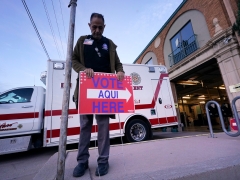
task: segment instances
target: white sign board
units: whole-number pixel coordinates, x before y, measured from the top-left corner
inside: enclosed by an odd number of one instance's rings
[[[240,90],[240,83],[237,83],[239,84],[229,86],[230,92],[234,93],[235,92],[239,92]]]

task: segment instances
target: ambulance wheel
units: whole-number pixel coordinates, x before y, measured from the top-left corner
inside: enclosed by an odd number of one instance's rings
[[[138,142],[143,141],[148,139],[150,134],[149,133],[149,129],[147,125],[144,121],[136,119],[133,120],[132,120],[127,124],[126,131],[126,137],[129,143],[130,142]]]

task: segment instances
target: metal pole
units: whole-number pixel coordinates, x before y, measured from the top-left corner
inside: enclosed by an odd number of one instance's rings
[[[64,89],[62,105],[62,114],[60,132],[59,149],[58,154],[57,173],[56,180],[64,180],[65,163],[66,153],[67,130],[68,122],[68,111],[69,107],[70,91],[71,73],[71,69],[72,67],[71,62],[73,51],[74,34],[75,22],[75,16],[76,12],[77,0],[70,0],[70,3],[68,7],[71,7],[70,12],[70,17],[69,30],[68,39],[67,56],[66,61],[65,76]]]
[[[184,114],[186,114],[183,102],[183,99],[181,95],[182,109],[183,107],[183,113],[185,125],[185,127],[189,127],[187,125],[186,115]]]
[[[217,85],[217,89],[220,100],[220,103],[223,104],[223,99],[221,95],[219,87]]]
[[[210,101],[206,103],[205,108],[208,122],[210,133],[210,135],[213,139],[214,137],[213,131],[212,127],[211,120],[208,107],[211,103],[216,102],[214,101]]]
[[[205,125],[204,120],[203,111],[201,103],[199,103],[200,109],[201,113],[200,111],[202,120],[203,125]]]
[[[208,92],[209,99],[213,99],[212,98],[210,94],[208,86],[206,86],[207,94]]]

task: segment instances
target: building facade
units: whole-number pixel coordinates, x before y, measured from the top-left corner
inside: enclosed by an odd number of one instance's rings
[[[185,126],[198,125],[206,125],[206,118],[205,105],[208,100],[216,100],[222,107],[224,106],[229,109],[233,98],[240,95],[240,91],[238,91],[238,85],[240,88],[240,38],[235,31],[233,33],[232,27],[236,20],[238,12],[237,0],[184,0],[153,38],[133,63],[146,64],[161,64],[167,67],[176,104],[178,104],[178,111],[179,119]],[[240,111],[240,100],[236,103],[238,111]],[[224,117],[229,118],[233,115],[230,113]],[[217,118],[216,123],[220,121]]]

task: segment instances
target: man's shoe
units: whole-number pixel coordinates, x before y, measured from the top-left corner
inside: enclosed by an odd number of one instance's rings
[[[109,166],[108,162],[106,163],[99,163],[97,168],[96,169],[95,175],[98,176],[102,176],[107,174],[108,172]]]
[[[73,175],[75,177],[80,177],[84,175],[86,169],[88,169],[88,163],[80,163],[74,168]]]

